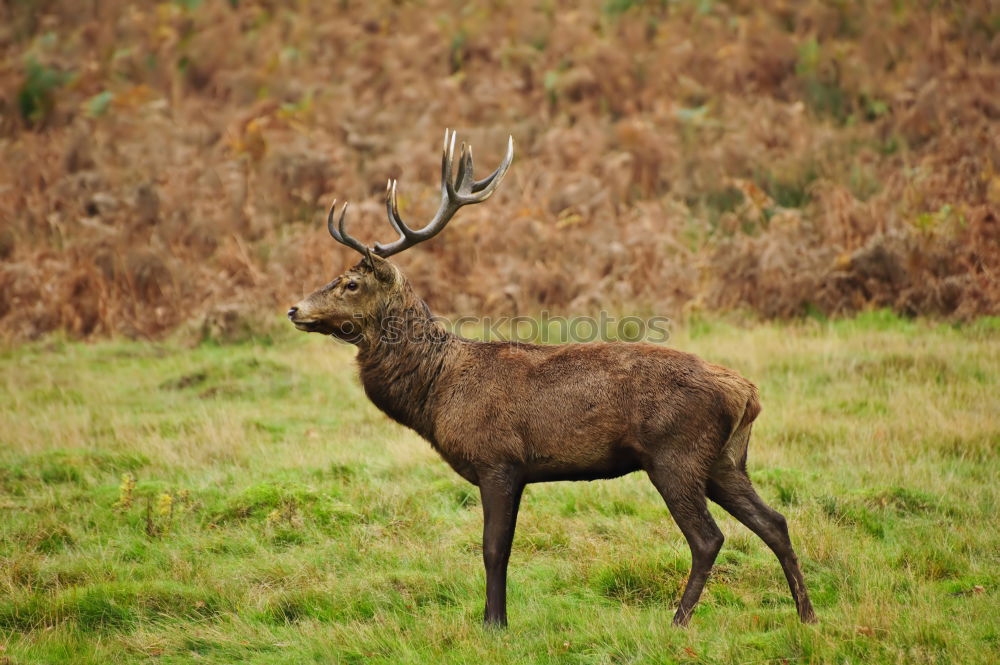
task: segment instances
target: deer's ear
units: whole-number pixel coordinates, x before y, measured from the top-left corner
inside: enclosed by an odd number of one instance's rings
[[[395,281],[395,271],[391,264],[386,260],[373,253],[370,248],[366,248],[366,262],[378,280],[385,283],[390,283]]]

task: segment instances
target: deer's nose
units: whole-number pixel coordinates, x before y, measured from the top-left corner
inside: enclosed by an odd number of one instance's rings
[[[289,319],[293,319],[298,310],[298,306],[293,306],[288,310],[287,315]]]

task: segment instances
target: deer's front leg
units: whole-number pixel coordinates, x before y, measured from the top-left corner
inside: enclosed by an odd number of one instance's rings
[[[484,625],[506,626],[506,575],[518,510],[524,483],[517,471],[509,468],[492,468],[478,473],[484,517],[483,554],[486,573],[486,599]]]

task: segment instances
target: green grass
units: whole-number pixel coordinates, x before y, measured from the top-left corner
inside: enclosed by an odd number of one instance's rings
[[[425,663],[989,663],[1000,648],[1000,539],[995,523],[1000,503],[1000,332],[994,319],[959,328],[872,314],[845,321],[740,327],[706,320],[676,334],[672,344],[737,369],[760,384],[764,407],[750,447],[750,471],[763,496],[786,515],[820,619],[818,626],[800,626],[778,564],[762,543],[716,507],[712,507],[728,540],[688,630],[671,629],[670,621],[688,570],[689,552],[656,493],[641,473],[615,481],[531,485],[525,495],[510,571],[510,630],[485,632],[480,625],[483,600],[478,492],[458,478],[417,436],[389,422],[366,401],[355,376],[351,349],[315,336],[289,334],[268,345],[185,347],[113,341],[89,345],[52,340],[0,350],[0,663]]]

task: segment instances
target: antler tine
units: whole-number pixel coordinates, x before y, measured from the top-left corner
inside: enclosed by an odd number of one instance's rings
[[[514,153],[513,140],[512,136],[509,136],[507,149],[503,160],[498,168],[489,176],[480,181],[476,181],[472,184],[471,191],[475,194],[492,187],[489,192],[485,194],[481,200],[487,199],[499,185],[506,173],[513,159]],[[471,146],[470,148],[470,165],[471,163]]]
[[[407,233],[412,234],[412,230],[409,229],[401,219],[399,215],[396,193],[397,183],[396,179],[389,179],[387,183],[386,194],[386,208],[389,221],[393,228],[399,233],[401,238],[407,237]]]
[[[397,183],[393,179],[387,183],[386,198],[387,216],[392,227],[401,235],[389,244],[376,243],[372,251],[382,257],[388,257],[433,237],[444,228],[460,207],[484,201],[493,193],[502,180],[513,159],[513,139],[509,138],[506,154],[499,168],[487,178],[476,182],[473,175],[472,147],[462,144],[458,167],[453,181],[452,177],[455,145],[457,132],[446,128],[442,150],[442,166],[441,202],[437,212],[428,224],[417,230],[408,227],[399,215],[397,196]]]
[[[452,165],[455,143],[457,135],[456,131],[445,129],[445,146],[442,158],[442,196],[446,199],[453,199],[457,196],[451,179],[453,169]]]
[[[335,199],[332,204],[328,215],[328,230],[331,236],[339,243],[349,247],[363,254],[366,252],[366,247],[361,243],[346,232],[345,227],[345,219],[348,203],[345,203],[342,208],[337,225],[334,224],[335,212],[337,200]]]
[[[471,151],[471,147],[463,142],[461,145],[461,149],[458,166],[458,171],[455,180],[455,188],[458,193],[465,195],[471,192],[471,186],[474,182],[473,171],[473,165]]]

